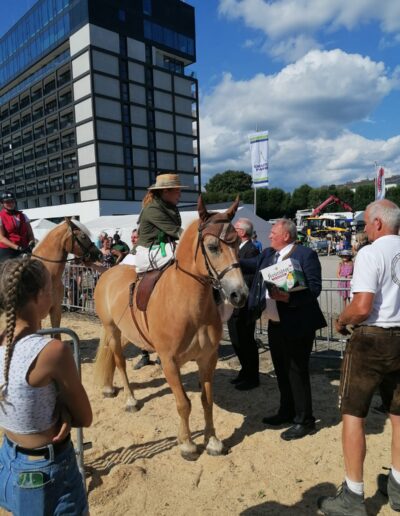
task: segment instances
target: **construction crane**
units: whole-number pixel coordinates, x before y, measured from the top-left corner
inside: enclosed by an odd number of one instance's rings
[[[334,195],[330,195],[327,199],[314,209],[311,215],[311,217],[315,217],[319,215],[325,208],[331,204],[335,204],[333,203],[339,204],[347,211],[349,211],[353,213],[353,209],[351,206]]]

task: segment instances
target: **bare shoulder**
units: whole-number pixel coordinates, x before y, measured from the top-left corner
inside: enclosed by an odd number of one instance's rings
[[[52,339],[44,348],[40,355],[41,359],[53,363],[58,363],[64,360],[68,357],[71,356],[72,352],[70,348],[70,345],[57,339]]]

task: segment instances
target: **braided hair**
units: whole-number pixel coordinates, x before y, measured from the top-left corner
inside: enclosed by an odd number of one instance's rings
[[[40,290],[45,287],[47,279],[47,274],[46,269],[42,262],[28,257],[6,260],[0,264],[0,313],[5,313],[6,323],[6,345],[4,361],[4,383],[0,387],[0,402],[4,401],[9,379],[9,371],[14,345],[14,334],[18,312],[30,301],[36,297]]]

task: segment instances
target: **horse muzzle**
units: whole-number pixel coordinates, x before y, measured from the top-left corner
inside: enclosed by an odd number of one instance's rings
[[[235,308],[242,308],[246,303],[249,291],[247,286],[244,284],[240,285],[223,287],[224,293],[228,302]]]

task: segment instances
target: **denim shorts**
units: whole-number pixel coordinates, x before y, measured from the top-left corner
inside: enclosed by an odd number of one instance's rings
[[[17,450],[16,445],[4,436],[3,443],[0,449],[0,506],[9,511],[15,516],[58,516],[62,515],[79,516],[88,514],[88,504],[81,474],[78,469],[73,445],[70,441],[65,449],[47,459],[42,456],[31,456],[24,454]]]
[[[375,391],[379,389],[383,404],[387,412],[394,415],[400,415],[400,328],[384,328],[369,326],[359,326],[354,331],[351,338],[347,344],[345,355],[342,366],[339,402],[342,414],[347,414],[362,418],[367,416],[372,397]]]

